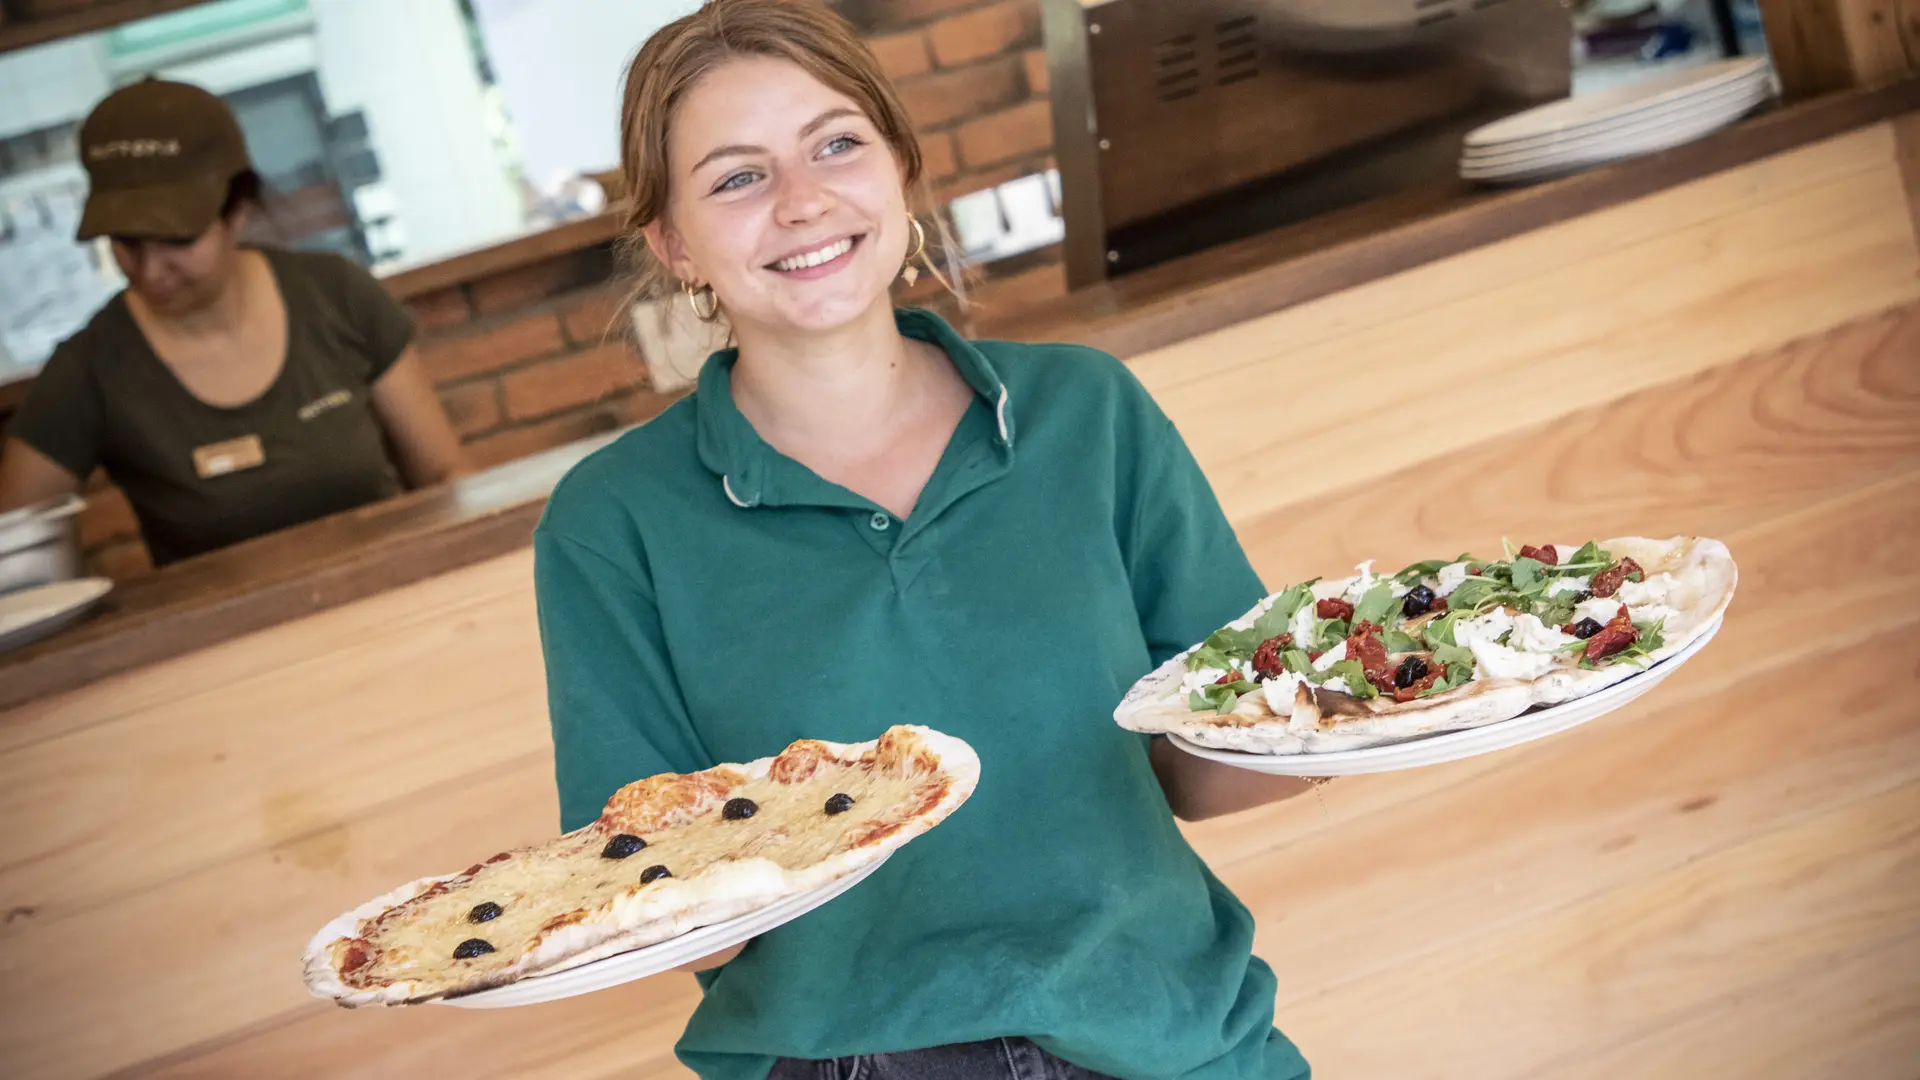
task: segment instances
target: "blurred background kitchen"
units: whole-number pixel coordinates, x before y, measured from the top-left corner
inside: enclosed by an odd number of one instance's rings
[[[225,98],[239,118],[270,196],[261,238],[295,248],[335,250],[387,274],[600,212],[612,183],[619,76],[633,43],[692,6],[695,0],[396,0],[220,0],[211,3],[142,5],[182,9],[0,53],[0,384],[25,378],[122,283],[104,246],[71,242],[86,184],[74,152],[79,121],[110,90],[150,74],[200,85]],[[1053,243],[1062,235],[1048,136],[1032,103],[1047,91],[1037,4],[908,4],[895,7],[983,8],[965,25],[878,41],[895,77],[922,80],[912,104],[934,139],[933,161],[965,254],[982,265]],[[1573,45],[1575,94],[1670,67],[1765,50],[1756,0],[1598,0],[1580,7]],[[16,3],[15,23],[55,22],[77,3]],[[868,20],[885,27],[893,12]]]
[[[267,191],[254,231],[260,242],[340,252],[373,269],[413,311],[444,403],[475,460],[484,467],[649,418],[710,344],[631,326],[620,306],[611,214],[620,75],[636,43],[696,3],[692,0],[220,0],[206,3],[10,0],[0,31],[0,305],[0,423],[54,347],[124,285],[106,243],[72,240],[86,185],[75,152],[78,123],[108,91],[151,74],[216,92],[236,113]],[[1178,23],[1205,22],[1209,11],[1172,5],[1072,5],[1109,19],[1108,43],[1131,15],[1136,41],[1094,65],[1087,84],[1120,144],[1071,131],[1057,151],[1041,5],[1035,0],[844,0],[839,9],[864,28],[923,130],[934,187],[979,312],[1003,316],[1134,269],[1370,198],[1450,181],[1459,133],[1524,103],[1605,88],[1677,67],[1766,52],[1756,0],[1594,0],[1569,13],[1550,0],[1397,3],[1276,5],[1299,23],[1281,36],[1303,49],[1258,61],[1241,20],[1219,20],[1220,91],[1272,96],[1274,83],[1300,103],[1296,119],[1248,110],[1226,153],[1169,152],[1223,115],[1213,98],[1183,104]],[[81,523],[87,565],[116,581],[140,577],[151,567],[123,498],[97,478]],[[1054,63],[1073,63],[1077,44],[1102,40],[1063,23]],[[653,379],[622,345],[653,343]],[[1063,211],[1062,156],[1080,221]],[[947,304],[929,281],[907,300]],[[1155,63],[1156,83],[1134,78]],[[1153,85],[1152,101],[1127,88]]]

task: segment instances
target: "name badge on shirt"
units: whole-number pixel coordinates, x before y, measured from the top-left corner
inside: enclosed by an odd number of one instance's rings
[[[250,434],[242,437],[197,447],[192,452],[196,472],[201,479],[209,479],[260,466],[265,461],[263,443],[258,435]]]

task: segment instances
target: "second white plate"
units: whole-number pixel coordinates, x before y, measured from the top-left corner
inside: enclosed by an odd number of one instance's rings
[[[665,972],[740,943],[797,918],[839,896],[878,869],[886,860],[882,859],[814,890],[781,900],[748,914],[690,931],[674,938],[548,975],[535,976],[504,986],[459,997],[438,999],[432,1003],[471,1009],[492,1009],[537,1004],[597,991]]]
[[[1176,747],[1198,757],[1265,774],[1310,777],[1340,776],[1395,771],[1447,762],[1505,749],[1561,732],[1609,713],[1644,695],[1675,672],[1716,635],[1724,620],[1717,620],[1685,648],[1647,670],[1587,696],[1477,728],[1433,734],[1398,743],[1353,750],[1314,754],[1262,755],[1205,747],[1171,734],[1166,736]]]

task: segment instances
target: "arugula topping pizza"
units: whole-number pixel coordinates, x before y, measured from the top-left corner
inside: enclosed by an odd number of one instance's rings
[[[1114,715],[1122,727],[1146,732],[1174,732],[1205,746],[1276,754],[1353,749],[1506,720],[1536,705],[1553,704],[1590,694],[1680,650],[1714,626],[1732,596],[1737,572],[1724,544],[1703,538],[1621,539],[1577,545],[1505,546],[1505,558],[1485,561],[1468,555],[1418,562],[1389,575],[1374,575],[1371,561],[1343,580],[1310,580],[1280,591],[1135,685]]]
[[[459,873],[419,879],[339,916],[313,937],[305,956],[305,979],[312,993],[346,1006],[408,1004],[467,994],[558,971],[666,940],[823,886],[873,863],[940,822],[969,797],[978,779],[979,759],[965,742],[923,727],[899,724],[874,741],[849,745],[802,739],[772,759],[641,779],[616,791],[595,823],[542,844],[497,854]]]

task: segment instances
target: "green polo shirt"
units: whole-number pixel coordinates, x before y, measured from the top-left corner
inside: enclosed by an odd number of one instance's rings
[[[770,756],[801,737],[857,743],[901,721],[926,725],[969,741],[982,763],[971,801],[843,896],[754,940],[736,960],[700,977],[705,994],[676,1051],[703,1078],[762,1080],[776,1057],[825,1058],[1023,1035],[1071,1063],[1126,1079],[1280,1080],[1309,1074],[1296,1048],[1271,1027],[1276,979],[1250,951],[1254,920],[1183,839],[1149,765],[1148,739],[1118,728],[1110,714],[1127,687],[1154,665],[1241,614],[1264,593],[1206,481],[1170,422],[1118,361],[1085,347],[966,341],[929,312],[901,310],[901,331],[942,347],[977,393],[910,517],[902,520],[770,448],[737,409],[730,395],[731,351],[710,358],[694,395],[585,460],[558,486],[535,536],[537,591],[564,829],[589,823],[615,788],[642,777]]]

